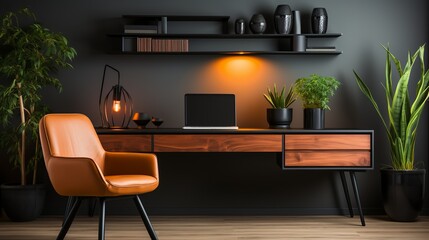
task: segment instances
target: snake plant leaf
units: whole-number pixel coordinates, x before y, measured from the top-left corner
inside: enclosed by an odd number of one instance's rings
[[[390,150],[392,163],[392,167],[397,170],[411,170],[415,168],[414,157],[417,130],[418,124],[426,103],[429,99],[429,70],[425,70],[424,59],[424,44],[418,48],[418,49],[412,56],[409,52],[407,56],[407,62],[403,68],[398,59],[390,52],[389,48],[383,46],[387,53],[385,75],[385,83],[384,88],[387,107],[388,123],[383,117],[378,106],[373,97],[370,90],[355,71],[354,72],[357,84],[362,92],[370,101],[382,121],[387,133],[390,144]],[[420,61],[420,72],[418,81],[413,81],[411,71],[418,57]],[[395,91],[393,93],[392,69],[390,61],[395,64],[399,79],[396,85]],[[416,94],[413,101],[410,100],[409,89],[410,82],[416,82]]]

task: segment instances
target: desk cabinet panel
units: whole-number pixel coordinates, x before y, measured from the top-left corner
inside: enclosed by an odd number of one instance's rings
[[[154,135],[154,152],[282,152],[282,136],[278,134],[277,135],[271,134],[259,134],[255,135],[237,134],[183,134],[179,135]]]
[[[333,149],[340,150],[338,149],[359,150],[371,150],[371,136],[368,134],[285,134],[285,150],[308,149],[312,149],[325,150]]]
[[[117,134],[113,135],[99,135],[99,138],[103,146],[106,151],[117,151],[138,152],[151,152],[152,148],[151,141],[151,135],[122,135]]]
[[[285,134],[285,146],[284,165],[286,168],[291,167],[305,167],[309,168],[314,167],[331,167],[335,168],[348,167],[372,168],[371,138],[371,134]]]
[[[285,166],[288,167],[354,167],[371,167],[371,159],[369,151],[307,151],[286,151],[285,156]]]

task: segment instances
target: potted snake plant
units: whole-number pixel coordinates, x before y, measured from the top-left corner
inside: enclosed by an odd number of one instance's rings
[[[285,86],[284,85],[281,91],[282,92],[278,92],[275,83],[272,92],[270,88],[267,89],[267,93],[263,95],[272,108],[267,108],[266,115],[267,113],[267,120],[270,128],[289,128],[292,121],[293,115],[293,109],[288,107],[296,100],[296,96],[293,90],[293,85],[286,94]]]
[[[423,205],[425,186],[425,169],[418,169],[414,154],[418,124],[426,103],[429,98],[429,74],[424,65],[424,44],[412,56],[408,53],[408,59],[406,64],[402,66],[399,60],[392,53],[388,47],[383,46],[386,52],[385,75],[385,81],[381,89],[384,89],[384,104],[386,104],[387,117],[384,117],[377,103],[370,90],[358,74],[354,71],[355,78],[358,85],[363,94],[369,99],[383,124],[389,142],[391,166],[381,168],[381,183],[383,203],[385,211],[390,218],[397,221],[412,221],[417,219]],[[411,79],[411,72],[417,59],[420,59],[420,71],[417,79]],[[393,82],[392,71],[392,62],[393,62],[399,79]],[[414,99],[410,98],[409,92],[412,85],[415,91]]]
[[[47,108],[42,104],[42,97],[40,91],[47,86],[53,86],[60,90],[62,85],[59,80],[54,74],[60,68],[67,68],[71,67],[69,62],[76,54],[75,50],[69,46],[66,38],[61,34],[50,31],[35,21],[35,15],[28,8],[13,12],[9,12],[0,17],[0,111],[1,133],[0,144],[6,153],[12,165],[20,169],[20,179],[18,184],[1,184],[1,199],[3,209],[11,221],[27,221],[35,219],[40,213],[43,207],[44,191],[44,184],[36,184],[36,177],[38,166],[38,162],[42,157],[38,134],[38,124],[41,117],[47,112]]]

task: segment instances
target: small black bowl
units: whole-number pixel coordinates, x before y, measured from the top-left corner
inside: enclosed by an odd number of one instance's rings
[[[152,122],[158,129],[159,127],[163,122],[163,119],[154,117],[152,117]]]
[[[150,116],[148,114],[140,112],[136,112],[133,117],[133,121],[135,122],[139,129],[140,128],[145,128],[146,126],[151,120]]]

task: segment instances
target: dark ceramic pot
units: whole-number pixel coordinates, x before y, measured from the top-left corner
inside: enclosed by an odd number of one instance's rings
[[[259,34],[261,34],[265,32],[266,28],[266,21],[263,15],[261,14],[254,14],[251,19],[249,23],[250,31],[251,29],[252,33]]]
[[[325,113],[324,109],[318,108],[305,108],[304,111],[304,128],[307,129],[324,129],[324,123]]]
[[[404,222],[415,221],[419,215],[422,209],[425,192],[425,175],[426,171],[423,169],[407,171],[399,171],[391,169],[380,169],[381,177],[381,182],[383,205],[386,213],[392,220]]]
[[[325,8],[314,8],[312,14],[311,19],[312,33],[317,34],[324,34],[327,32],[328,16]]]
[[[271,109],[267,109],[267,121],[269,125],[270,128],[290,128],[290,125],[292,121],[293,113],[293,109],[291,108],[281,108],[277,109],[269,108]]]
[[[34,185],[1,185],[1,200],[3,209],[8,218],[12,221],[19,222],[30,221],[34,220],[39,217],[43,209],[45,199],[46,191],[45,185],[39,184]]]
[[[278,5],[275,11],[274,16],[274,21],[275,29],[278,34],[287,34],[290,32],[292,24],[292,12],[289,5]]]

